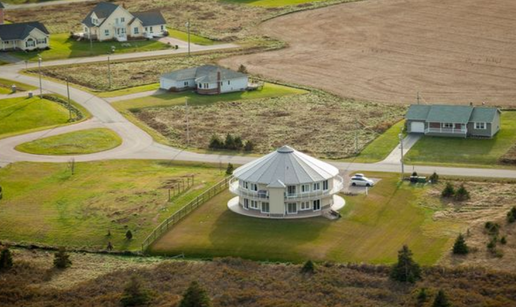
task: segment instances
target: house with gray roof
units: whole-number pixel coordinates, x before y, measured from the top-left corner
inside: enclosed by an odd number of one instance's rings
[[[164,74],[160,78],[160,88],[170,91],[180,91],[192,89],[201,94],[217,94],[240,91],[244,91],[247,89],[249,80],[247,75],[236,71],[213,65],[204,65],[197,67],[183,69]]]
[[[108,2],[100,2],[93,8],[83,20],[82,23],[84,33],[83,36],[88,39],[94,39],[100,41],[112,40],[123,41],[133,38],[146,38],[159,37],[167,35],[166,22],[160,11],[155,10],[131,13],[126,10],[123,6]]]
[[[302,218],[322,216],[332,210],[337,211],[343,207],[345,203],[343,198],[337,195],[343,187],[343,178],[339,175],[339,171],[336,167],[300,152],[288,146],[284,146],[262,157],[244,165],[236,169],[233,174],[233,178],[230,182],[228,190],[236,196],[228,202],[228,208],[234,212],[244,215],[263,218]]]
[[[463,137],[484,137],[491,138],[500,130],[501,122],[500,120],[501,112],[498,108],[481,106],[443,105],[418,105],[411,105],[405,117],[406,121],[406,129],[408,133],[419,133],[432,136]]]
[[[4,51],[15,50],[31,51],[32,50],[45,49],[49,47],[49,33],[45,26],[41,23],[36,21],[34,22],[30,22],[6,24],[4,22],[4,6],[0,1],[0,50]]]

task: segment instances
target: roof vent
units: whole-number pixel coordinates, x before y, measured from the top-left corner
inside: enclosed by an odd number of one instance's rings
[[[294,149],[289,146],[285,145],[283,146],[277,150],[277,152],[282,153],[290,153],[294,152]]]

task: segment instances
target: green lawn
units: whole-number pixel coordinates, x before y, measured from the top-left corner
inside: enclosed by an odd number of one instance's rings
[[[227,209],[227,201],[233,196],[228,192],[224,192],[201,207],[173,228],[152,246],[151,253],[174,255],[184,252],[187,257],[200,258],[208,258],[222,256],[240,257],[259,260],[303,262],[309,259],[320,261],[386,263],[393,263],[397,256],[397,252],[403,244],[408,244],[414,253],[416,260],[423,264],[434,264],[451,245],[454,236],[463,226],[457,222],[431,220],[433,211],[418,206],[418,201],[423,197],[424,188],[410,186],[408,183],[398,187],[398,174],[373,174],[383,179],[370,192],[368,196],[345,196],[346,205],[342,212],[343,217],[335,222],[322,217],[298,220],[269,220],[241,216],[232,212]]]
[[[71,175],[69,163],[15,163],[0,169],[1,185],[3,189],[3,198],[0,202],[0,241],[22,242],[74,247],[98,248],[103,250],[107,245],[108,241],[112,242],[116,250],[139,250],[142,242],[155,226],[189,201],[223,178],[223,171],[203,164],[174,163],[166,161],[124,160],[81,163],[75,163],[75,174]],[[193,188],[168,202],[168,187],[176,180],[191,174],[195,174],[195,183]],[[125,239],[126,230],[131,230],[134,236],[131,242]],[[106,236],[109,230],[112,236]]]
[[[364,162],[368,163],[377,162],[381,161],[386,158],[389,154],[399,143],[399,135],[404,125],[404,119],[394,125],[378,137],[365,148],[354,160],[356,162]]]
[[[143,92],[154,90],[158,90],[160,85],[159,83],[155,83],[151,84],[139,86],[128,88],[118,90],[103,92],[91,92],[100,97],[106,98],[120,96]]]
[[[0,94],[11,94],[12,90],[11,89],[12,85],[16,85],[17,89],[17,90],[24,91],[34,90],[38,88],[33,86],[32,86],[12,80],[0,78]]]
[[[212,45],[215,43],[213,40],[190,33],[190,42],[194,44],[201,45]],[[180,31],[175,29],[167,28],[168,33],[169,31],[169,36],[186,42],[188,41],[188,36],[187,32]]]
[[[504,111],[501,119],[502,123],[500,132],[492,139],[470,139],[456,138],[434,137],[425,136],[412,147],[405,157],[406,163],[423,164],[467,165],[475,165],[492,166],[498,164],[498,159],[510,149],[516,142],[516,111]]]
[[[292,5],[297,5],[307,3],[318,2],[327,1],[325,0],[224,0],[225,2],[234,3],[246,4],[254,6],[273,7],[280,7]]]
[[[73,155],[94,153],[108,150],[119,146],[122,142],[122,140],[116,133],[109,129],[103,128],[97,128],[72,132],[45,138],[40,139],[30,142],[18,145],[15,149],[26,153],[46,155]]]
[[[137,119],[132,112],[139,109],[151,107],[162,107],[178,105],[184,105],[187,98],[190,105],[205,105],[225,101],[248,100],[254,99],[278,97],[288,95],[295,95],[308,93],[307,91],[290,87],[269,83],[265,83],[264,87],[260,90],[245,92],[237,92],[218,95],[199,95],[192,92],[170,93],[116,102],[112,103],[112,106],[128,119],[151,135],[156,141],[169,146],[169,141],[162,135],[149,127],[144,123]]]
[[[115,46],[116,50],[115,53],[125,53],[147,51],[169,49],[168,45],[153,40],[131,41],[123,43],[113,41],[103,42],[93,41],[93,48],[91,53],[90,48],[90,44],[89,40],[77,41],[69,38],[69,33],[62,33],[60,34],[52,34],[50,37],[50,48],[51,49],[31,52],[12,52],[13,55],[25,60],[33,61],[37,61],[39,53],[44,61],[50,60],[79,57],[84,57],[107,54],[111,53],[111,46]],[[124,46],[121,44],[130,44],[130,46]]]
[[[37,97],[31,98],[20,98],[10,98],[0,100],[0,139],[17,134],[54,127],[68,123],[69,115],[68,110],[57,103]]]

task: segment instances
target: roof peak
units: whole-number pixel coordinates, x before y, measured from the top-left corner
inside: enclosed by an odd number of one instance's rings
[[[291,147],[287,145],[285,145],[283,146],[278,149],[277,150],[278,153],[293,153],[295,150]]]

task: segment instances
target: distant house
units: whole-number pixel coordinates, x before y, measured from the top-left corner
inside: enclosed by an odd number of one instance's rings
[[[179,91],[191,89],[195,89],[200,94],[216,94],[240,91],[245,91],[248,86],[248,76],[245,74],[220,67],[212,65],[205,65],[203,66],[179,70],[170,73],[164,74],[160,77],[160,88],[171,91]]]
[[[85,38],[101,41],[111,40],[126,41],[131,38],[145,38],[160,37],[166,35],[166,22],[160,11],[155,10],[149,11],[130,13],[123,6],[108,2],[99,2],[93,9],[84,19],[82,23]]]
[[[0,50],[6,51],[11,50],[22,50],[27,51],[39,49],[45,49],[49,47],[49,32],[43,24],[39,22],[30,22],[10,24],[4,24],[4,5],[0,2]]]
[[[408,133],[420,133],[432,136],[467,137],[485,137],[492,138],[500,129],[500,117],[501,113],[499,109],[492,107],[484,107],[449,105],[421,105],[411,105],[406,115],[406,128]]]

